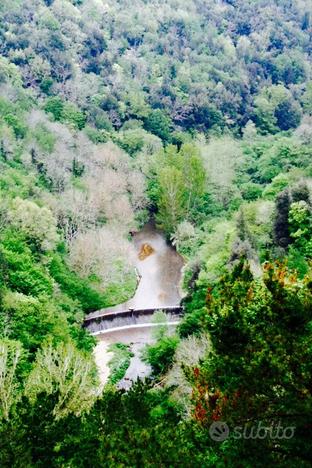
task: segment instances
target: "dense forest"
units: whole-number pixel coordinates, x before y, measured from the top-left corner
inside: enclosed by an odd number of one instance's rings
[[[0,467],[214,467],[311,466],[312,358],[312,5],[308,0],[109,0],[1,0],[0,9]],[[145,358],[154,370],[150,378],[135,383],[129,391],[118,390],[113,379],[101,391],[93,355],[95,340],[82,326],[84,314],[126,301],[134,294],[136,283],[130,232],[140,229],[151,217],[183,257],[184,316],[174,335],[162,329],[155,344],[146,347]],[[261,422],[266,426],[295,428],[292,437],[236,438],[232,434],[221,443],[210,438],[209,427],[216,421],[226,421],[229,426],[250,428]]]

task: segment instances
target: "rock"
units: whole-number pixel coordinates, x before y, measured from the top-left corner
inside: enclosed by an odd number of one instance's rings
[[[153,248],[150,244],[144,243],[141,248],[140,252],[138,256],[141,261],[142,261],[149,256],[154,253],[154,249]]]

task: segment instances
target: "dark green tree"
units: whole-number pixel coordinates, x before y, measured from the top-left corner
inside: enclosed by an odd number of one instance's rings
[[[277,245],[283,248],[287,248],[291,241],[289,229],[289,223],[288,219],[291,202],[291,197],[290,193],[288,189],[286,189],[277,196],[276,203],[276,212],[274,226],[274,235],[275,241]]]
[[[148,131],[158,136],[166,143],[170,142],[171,136],[170,138],[171,127],[172,125],[169,117],[160,109],[156,109],[151,112],[145,121],[144,128]]]

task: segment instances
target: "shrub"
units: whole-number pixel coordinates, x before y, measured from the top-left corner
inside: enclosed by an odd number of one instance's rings
[[[23,243],[22,239],[15,236],[3,243],[2,251],[2,259],[6,266],[4,275],[6,286],[15,291],[28,295],[38,296],[43,294],[48,295],[52,294],[53,286],[51,280],[44,269],[41,265],[36,265],[33,258],[30,250],[25,243]]]
[[[149,345],[144,349],[143,354],[143,360],[151,365],[154,375],[161,375],[167,372],[172,363],[176,348],[179,342],[179,338],[175,335],[171,336],[164,336],[158,340],[155,344]]]
[[[88,284],[88,281],[80,278],[74,273],[69,270],[59,255],[54,255],[51,260],[49,267],[50,274],[60,286],[62,291],[70,297],[79,301],[83,310],[86,312],[91,312],[102,308],[108,305],[104,296],[94,289]]]
[[[113,352],[113,356],[108,364],[110,370],[109,383],[115,384],[119,382],[125,375],[128,368],[130,364],[131,357],[135,355],[129,350],[129,346],[122,343],[114,343],[109,346],[108,351]]]

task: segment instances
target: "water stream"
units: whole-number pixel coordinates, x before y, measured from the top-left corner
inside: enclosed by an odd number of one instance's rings
[[[144,309],[167,307],[180,305],[181,297],[180,284],[183,259],[171,245],[167,243],[164,236],[152,223],[148,223],[141,231],[133,234],[133,242],[136,253],[136,259],[135,266],[140,277],[139,283],[134,297],[125,303],[114,307],[109,310]],[[107,381],[109,373],[108,363],[112,356],[107,349],[111,343],[121,342],[129,345],[131,350],[134,354],[126,374],[119,386],[128,388],[137,377],[146,377],[150,372],[150,368],[140,360],[140,351],[145,344],[153,342],[152,326],[139,326],[121,330],[116,330],[110,333],[97,334],[98,343],[95,349],[95,357],[99,370],[102,385]],[[170,328],[175,328],[173,323]]]

